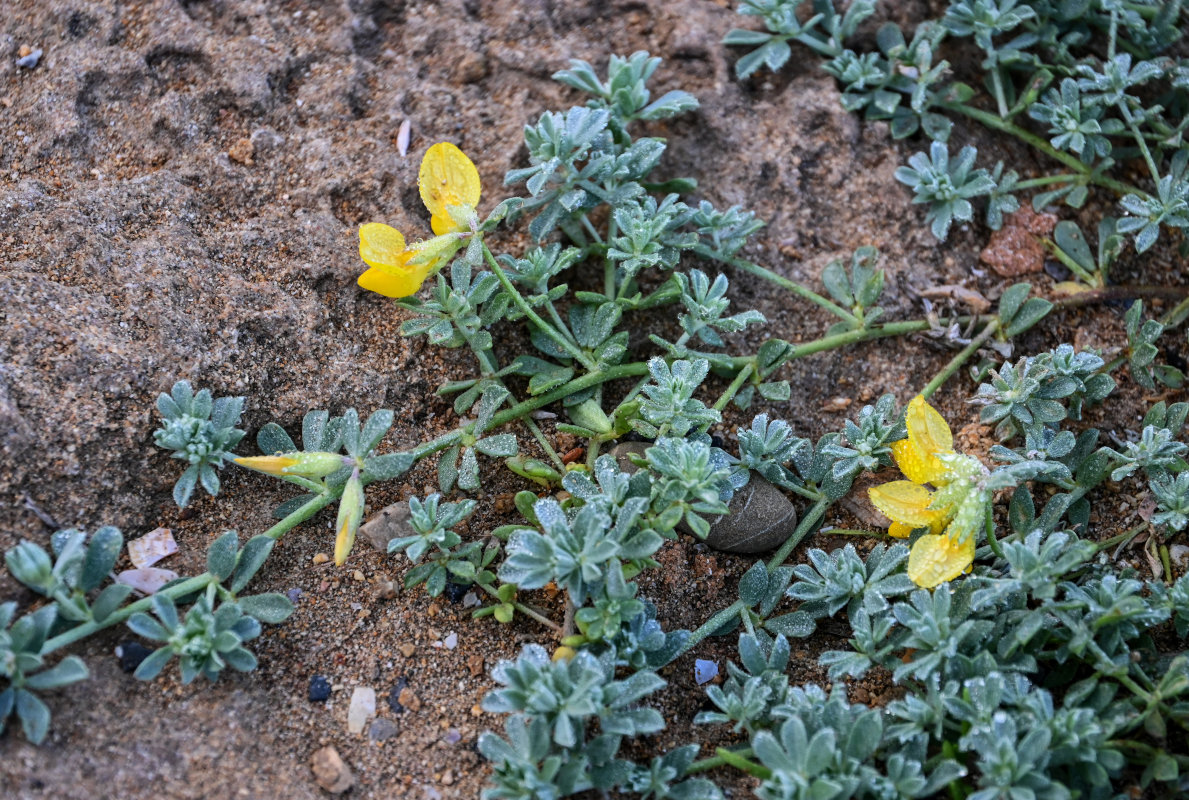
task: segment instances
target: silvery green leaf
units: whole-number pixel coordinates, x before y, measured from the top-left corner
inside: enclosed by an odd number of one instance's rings
[[[48,707],[33,693],[21,688],[15,688],[15,707],[16,713],[22,724],[22,729],[27,740],[33,744],[40,744],[44,739],[48,731],[51,715]]]
[[[264,594],[247,596],[238,598],[237,602],[243,613],[251,616],[263,623],[274,624],[282,622],[290,616],[294,609],[292,602],[284,595],[277,593]]]
[[[229,588],[231,592],[238,593],[247,585],[268,557],[277,541],[266,535],[257,535],[249,540],[238,554],[233,576]]]
[[[454,486],[459,476],[459,472],[457,467],[461,446],[454,445],[443,452],[438,465],[438,476],[439,486],[443,492],[449,492]]]
[[[156,678],[172,658],[174,654],[170,647],[163,647],[156,650],[141,662],[132,675],[137,679],[147,681]]]
[[[393,424],[394,418],[394,411],[387,409],[379,409],[369,416],[361,432],[359,446],[362,453],[370,453],[381,441]]]
[[[257,446],[263,454],[270,455],[294,452],[299,449],[288,434],[281,426],[274,422],[270,422],[261,428],[257,435]]]
[[[410,469],[416,460],[412,453],[396,452],[367,458],[364,463],[364,468],[361,478],[366,482],[392,479],[401,476]]]
[[[221,581],[226,580],[235,569],[238,550],[238,534],[234,531],[227,531],[213,542],[208,549],[207,558],[207,571]]]
[[[148,615],[142,612],[137,612],[128,619],[126,624],[135,634],[154,641],[166,641],[169,637],[169,632],[159,623]]]
[[[757,561],[744,575],[740,580],[738,590],[740,599],[749,607],[754,607],[760,604],[764,599],[767,589],[769,577],[765,564],[761,561]]]
[[[84,591],[90,591],[98,587],[112,570],[123,546],[123,536],[117,528],[107,525],[94,532],[88,544],[78,586]]]
[[[518,451],[518,444],[514,434],[500,434],[494,436],[490,436],[476,442],[475,448],[483,454],[494,457],[510,457],[516,455]]]
[[[68,655],[52,668],[38,673],[27,678],[24,685],[30,688],[38,690],[53,689],[68,685],[85,679],[90,675],[84,662],[76,656]]]
[[[478,464],[474,448],[467,447],[462,450],[461,464],[458,470],[458,487],[466,491],[472,491],[478,489],[480,485]]]
[[[109,617],[111,613],[120,607],[132,591],[132,587],[124,584],[114,583],[105,588],[96,598],[91,606],[92,617],[95,622],[101,623]]]
[[[173,498],[176,504],[179,508],[183,508],[187,506],[198,483],[200,468],[198,464],[193,464],[185,470],[173,487]]]

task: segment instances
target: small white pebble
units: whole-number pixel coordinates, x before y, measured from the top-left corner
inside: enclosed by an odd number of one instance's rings
[[[714,679],[718,674],[719,670],[716,662],[710,660],[700,659],[696,659],[694,668],[695,680],[698,685],[704,684]]]
[[[407,155],[410,141],[411,127],[411,123],[409,119],[405,119],[400,126],[397,137],[397,145],[399,153],[403,157]]]
[[[449,650],[453,650],[457,647],[458,637],[456,633],[452,632],[444,638],[443,643],[444,647]]]

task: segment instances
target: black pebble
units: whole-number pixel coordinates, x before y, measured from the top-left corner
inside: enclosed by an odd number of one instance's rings
[[[720,449],[725,449],[725,442],[720,435],[715,434],[711,436],[711,443],[712,447]]]
[[[308,690],[308,699],[312,702],[323,702],[328,699],[331,693],[331,685],[326,677],[319,675],[315,675],[311,677]]]
[[[127,673],[133,672],[153,651],[149,648],[133,640],[128,640],[119,645],[120,656],[119,656],[121,669]]]
[[[398,678],[388,696],[388,703],[391,710],[395,713],[402,713],[405,709],[403,705],[399,702],[399,697],[403,689],[407,688],[408,684],[407,678],[403,676]]]
[[[452,581],[448,581],[446,585],[443,593],[448,600],[452,603],[460,603],[470,588],[470,584],[464,584],[456,583]]]
[[[1059,282],[1064,281],[1068,281],[1072,276],[1072,272],[1062,263],[1058,261],[1050,259],[1046,259],[1044,263],[1044,271],[1054,280]]]

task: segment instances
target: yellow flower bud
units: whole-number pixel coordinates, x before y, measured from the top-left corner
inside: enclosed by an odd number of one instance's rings
[[[321,478],[336,472],[347,463],[340,454],[325,452],[294,452],[280,455],[236,458],[234,462],[241,466],[275,476],[282,477],[291,475],[309,478]]]
[[[346,483],[340,502],[336,526],[337,534],[334,552],[335,566],[341,566],[346,560],[353,546],[362,516],[364,504],[364,496],[362,484],[356,471]]]

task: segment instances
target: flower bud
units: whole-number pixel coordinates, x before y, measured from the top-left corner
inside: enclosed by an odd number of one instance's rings
[[[345,484],[339,507],[336,525],[337,535],[334,553],[335,566],[341,566],[346,560],[353,546],[362,516],[364,505],[364,493],[357,469]]]
[[[294,452],[280,455],[236,458],[234,462],[241,466],[268,474],[280,477],[292,475],[310,478],[322,478],[334,473],[350,462],[340,454],[327,452]]]

